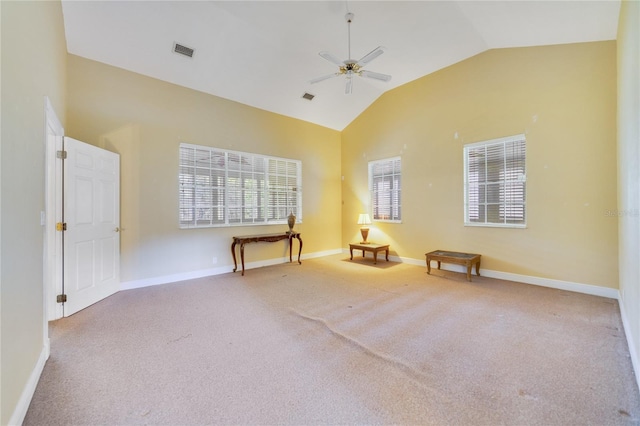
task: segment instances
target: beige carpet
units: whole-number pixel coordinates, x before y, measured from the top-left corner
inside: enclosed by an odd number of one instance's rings
[[[171,425],[226,424],[269,424],[554,425],[640,425],[640,401],[616,300],[473,276],[470,284],[463,274],[441,271],[426,275],[426,267],[380,262],[375,267],[371,260],[338,255],[257,269],[190,281],[121,292],[73,316],[51,324],[51,354],[26,417],[24,425],[166,424]]]

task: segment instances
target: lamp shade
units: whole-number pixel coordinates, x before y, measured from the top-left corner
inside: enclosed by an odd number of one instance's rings
[[[370,219],[369,214],[360,214],[358,220],[357,224],[360,225],[367,225],[371,224],[371,220]]]

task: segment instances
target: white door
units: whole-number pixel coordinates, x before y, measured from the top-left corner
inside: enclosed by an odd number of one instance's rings
[[[64,276],[63,283],[66,300],[64,304],[64,316],[68,316],[118,291],[119,285],[119,249],[120,245],[119,220],[119,155],[73,139],[64,137],[64,148],[67,156],[64,162],[63,184],[64,190],[63,214],[66,227],[64,233]]]

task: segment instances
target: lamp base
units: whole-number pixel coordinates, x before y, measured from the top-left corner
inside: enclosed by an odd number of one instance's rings
[[[367,241],[368,234],[369,232],[369,228],[362,227],[360,230],[361,231],[362,239],[363,239],[360,244],[368,244],[371,243]]]

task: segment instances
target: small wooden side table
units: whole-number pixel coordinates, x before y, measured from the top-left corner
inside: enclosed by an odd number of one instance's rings
[[[447,251],[437,250],[425,254],[427,266],[427,272],[429,275],[431,271],[431,267],[430,263],[432,260],[437,261],[438,269],[441,269],[441,262],[448,263],[458,264],[466,266],[467,281],[471,281],[471,271],[474,264],[475,264],[476,275],[480,276],[479,271],[481,259],[481,254],[466,253]]]
[[[387,244],[365,243],[367,244],[359,243],[350,243],[350,260],[353,260],[353,249],[362,250],[362,255],[364,258],[366,250],[373,253],[374,264],[377,264],[377,252],[385,250],[385,257],[388,262],[389,260],[389,245]]]

